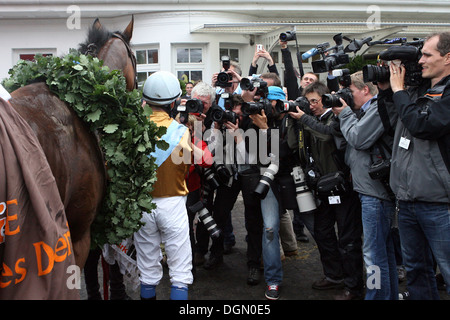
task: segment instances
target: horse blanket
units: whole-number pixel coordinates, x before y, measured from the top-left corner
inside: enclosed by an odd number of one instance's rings
[[[0,268],[0,299],[79,299],[80,269],[76,266],[70,233],[64,209],[55,180],[41,147],[31,128],[6,100],[0,99]]]

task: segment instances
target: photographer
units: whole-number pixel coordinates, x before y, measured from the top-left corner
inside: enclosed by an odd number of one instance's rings
[[[346,162],[351,169],[353,189],[358,192],[361,202],[363,230],[363,250],[368,279],[373,276],[372,267],[377,266],[380,270],[380,288],[366,288],[365,300],[398,300],[398,281],[393,239],[391,233],[391,229],[395,212],[395,205],[392,192],[388,185],[388,176],[375,179],[370,176],[369,171],[374,163],[379,164],[389,163],[391,155],[393,137],[387,133],[385,126],[390,127],[391,123],[384,124],[378,111],[377,97],[378,89],[372,82],[364,83],[362,72],[360,71],[351,75],[351,83],[349,87],[353,97],[354,109],[360,111],[358,117],[353,111],[341,98],[342,107],[333,107],[333,112],[338,115],[341,131],[347,143],[346,152]],[[388,172],[389,168],[381,167]]]
[[[222,98],[222,94],[226,94],[230,96],[243,93],[239,85],[242,78],[242,71],[240,66],[237,62],[233,61],[227,56],[222,56],[222,68],[221,72],[214,73],[212,77],[212,86],[216,88],[216,95],[217,97],[216,102],[221,108],[226,109],[226,99]],[[228,79],[223,79],[224,73],[228,74]]]
[[[450,293],[450,213],[449,209],[450,199],[450,176],[449,172],[450,132],[450,32],[431,34],[424,43],[421,57],[418,63],[422,68],[422,76],[425,80],[422,85],[404,90],[405,67],[390,63],[390,91],[388,83],[379,83],[381,99],[388,103],[391,97],[399,118],[395,131],[391,167],[390,184],[399,202],[399,230],[402,243],[402,251],[407,273],[407,284],[411,299],[439,299],[433,267],[433,255],[437,263],[447,285],[447,292]]]
[[[233,138],[235,142],[235,157],[237,170],[238,174],[235,177],[231,189],[236,191],[228,206],[232,207],[236,201],[237,193],[242,192],[244,207],[245,227],[247,231],[246,241],[247,243],[247,265],[248,269],[247,284],[252,285],[257,285],[260,281],[260,273],[262,250],[262,236],[263,226],[260,200],[254,196],[253,192],[260,178],[260,172],[256,164],[257,160],[257,155],[249,152],[249,142],[245,135],[245,131],[254,129],[248,115],[244,115],[241,108],[244,101],[240,95],[233,95],[233,107],[232,111],[235,112],[238,118],[236,123],[226,122],[225,126],[227,130],[226,134]]]
[[[353,191],[350,185],[348,170],[343,161],[341,152],[337,149],[333,133],[334,115],[330,108],[324,108],[322,101],[323,95],[329,92],[327,87],[318,81],[305,88],[304,95],[309,100],[312,116],[297,108],[297,112],[288,112],[292,117],[298,120],[298,124],[303,130],[305,137],[304,145],[308,147],[310,151],[308,158],[312,157],[315,170],[322,178],[338,175],[343,180],[340,184],[332,187],[341,187],[335,193],[320,195],[321,202],[314,216],[314,237],[319,250],[325,276],[322,280],[314,282],[312,288],[321,290],[345,287],[343,293],[334,298],[341,300],[362,299],[363,287],[362,273],[363,275],[361,240],[362,231],[361,220],[361,208],[357,194]],[[304,148],[300,144],[300,153],[304,153]],[[337,224],[338,233],[336,236],[335,224]],[[320,181],[319,179],[316,187],[311,187],[317,189]]]
[[[280,250],[279,232],[280,228],[280,215],[286,213],[286,209],[293,209],[282,201],[282,178],[288,177],[291,182],[293,181],[291,175],[292,170],[296,163],[295,152],[288,147],[287,142],[287,122],[288,118],[287,113],[280,113],[275,107],[277,100],[285,100],[285,94],[281,88],[276,86],[269,86],[267,98],[270,104],[258,113],[251,114],[250,117],[254,125],[259,128],[265,138],[267,138],[267,144],[269,152],[272,145],[272,139],[278,139],[275,144],[279,145],[279,154],[276,154],[277,166],[277,172],[267,188],[265,197],[261,201],[261,209],[263,217],[263,241],[262,246],[264,266],[264,274],[267,286],[265,294],[266,298],[271,300],[275,300],[279,298],[279,287],[282,281],[283,274]],[[295,196],[295,188],[291,190],[292,199],[296,207]],[[272,164],[265,170],[270,170]]]

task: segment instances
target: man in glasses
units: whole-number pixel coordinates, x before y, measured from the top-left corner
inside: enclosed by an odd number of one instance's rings
[[[342,294],[335,296],[337,300],[363,299],[363,280],[361,207],[358,196],[353,190],[348,182],[347,192],[336,196],[320,197],[318,209],[314,214],[314,238],[319,250],[324,273],[324,278],[314,282],[311,286],[315,289],[320,290],[343,288]],[[344,151],[338,150],[335,142],[334,129],[335,118],[331,108],[324,108],[322,101],[322,95],[329,93],[328,87],[320,82],[314,82],[305,88],[303,94],[309,102],[311,114],[307,114],[298,107],[296,112],[289,112],[290,116],[297,120],[297,124],[304,135],[304,144],[298,144],[300,153],[306,153],[308,159],[312,158],[308,166],[322,176],[340,171],[344,173],[347,180],[349,179],[349,169],[344,163]],[[337,234],[335,227],[337,223]]]

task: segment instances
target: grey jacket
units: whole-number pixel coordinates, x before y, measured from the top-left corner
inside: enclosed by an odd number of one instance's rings
[[[370,167],[377,157],[377,151],[372,157],[370,153],[378,149],[373,146],[381,137],[388,146],[392,147],[392,142],[393,138],[386,134],[378,110],[376,97],[374,98],[366,110],[363,116],[359,119],[349,106],[347,107],[339,114],[340,126],[341,131],[347,143],[345,158],[346,164],[350,167],[351,171],[354,190],[361,194],[370,196],[385,200],[390,200],[389,193],[381,181],[372,179],[368,173]],[[390,157],[390,152],[384,149],[386,156]],[[391,123],[395,121],[395,117],[391,116]]]
[[[405,201],[418,201],[442,203],[450,203],[450,174],[446,167],[438,142],[443,139],[448,139],[450,132],[450,75],[430,90],[436,91],[439,84],[441,97],[438,92],[428,91],[429,97],[425,94],[420,96],[417,89],[407,91],[399,91],[392,96],[399,118],[395,132],[391,170],[391,177],[390,184],[398,199]]]

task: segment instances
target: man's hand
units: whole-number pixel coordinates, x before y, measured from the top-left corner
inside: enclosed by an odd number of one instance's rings
[[[261,112],[261,114],[257,114],[249,115],[250,118],[256,126],[260,129],[268,129],[267,118],[263,109]]]
[[[342,105],[341,107],[332,107],[332,112],[337,116],[341,113],[344,108],[348,106],[345,101],[341,98],[339,98]]]
[[[389,69],[390,67],[390,83],[392,90],[394,93],[398,91],[404,90],[405,66],[401,65],[400,67],[393,63],[391,63]]]
[[[301,118],[305,113],[298,107],[300,106],[296,106],[296,108],[297,112],[288,112],[288,113],[292,118],[297,120]]]

